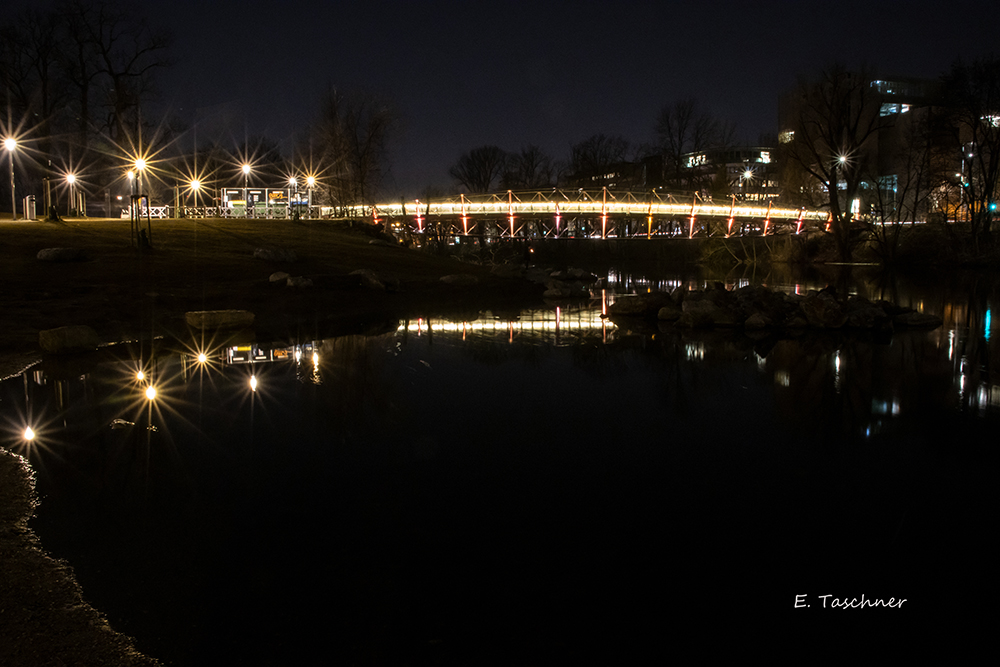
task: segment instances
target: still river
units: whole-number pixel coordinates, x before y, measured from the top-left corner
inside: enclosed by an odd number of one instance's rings
[[[1,384],[6,446],[27,455],[37,472],[41,504],[32,525],[48,551],[72,564],[88,600],[145,652],[173,664],[371,664],[411,662],[542,663],[567,654],[660,648],[666,656],[707,628],[722,642],[735,636],[775,642],[774,628],[837,620],[821,617],[837,599],[907,599],[901,608],[865,609],[864,626],[926,622],[971,613],[985,576],[995,505],[993,465],[1000,404],[998,278],[979,274],[893,278],[845,274],[836,279],[842,289],[939,314],[944,327],[881,338],[849,333],[753,339],[736,332],[618,326],[600,315],[607,303],[650,288],[701,287],[714,280],[800,291],[825,286],[829,276],[684,274],[647,268],[638,272],[614,271],[590,300],[530,311],[389,323],[379,334],[211,349],[204,364],[195,357],[203,343],[115,346],[87,367],[38,367]],[[29,421],[37,435],[29,445],[18,436]],[[150,401],[143,392],[151,381],[159,393]]]

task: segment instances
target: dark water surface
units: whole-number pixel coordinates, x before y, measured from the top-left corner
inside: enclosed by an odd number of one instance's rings
[[[617,271],[589,303],[515,314],[483,313],[476,321],[418,320],[377,336],[279,342],[250,350],[213,350],[206,365],[176,344],[117,346],[88,366],[39,367],[0,386],[7,447],[29,454],[43,499],[33,526],[50,552],[71,562],[89,600],[147,653],[174,664],[410,664],[422,662],[537,664],[609,654],[609,664],[627,664],[630,654],[709,654],[739,645],[744,653],[788,643],[817,628],[843,644],[860,632],[923,629],[983,619],[979,604],[992,577],[999,383],[992,313],[999,307],[997,279],[977,274],[890,280],[849,275],[839,279],[842,288],[942,315],[944,327],[874,339],[865,333],[753,339],[736,332],[686,332],[664,327],[625,329],[599,317],[606,303],[644,289],[703,285],[706,278],[647,271]],[[744,274],[718,277],[734,285],[763,283],[798,291],[824,286],[831,278]],[[832,609],[833,599],[907,600],[900,609]],[[38,434],[29,446],[18,436],[28,422]],[[159,391],[151,402],[142,393],[151,380]]]

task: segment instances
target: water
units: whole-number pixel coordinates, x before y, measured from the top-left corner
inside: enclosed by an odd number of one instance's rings
[[[707,628],[731,640],[807,619],[832,628],[845,620],[824,618],[820,596],[908,599],[903,609],[872,609],[881,631],[893,624],[961,618],[983,584],[994,497],[992,467],[1000,399],[992,318],[998,282],[976,275],[881,282],[852,275],[835,278],[845,289],[943,315],[945,327],[875,340],[864,334],[817,334],[785,339],[718,331],[682,332],[668,327],[622,328],[600,317],[602,308],[628,292],[721,280],[732,285],[761,282],[799,292],[829,282],[824,276],[655,274],[616,270],[590,303],[514,314],[485,313],[475,321],[413,320],[383,335],[217,349],[200,365],[196,348],[165,343],[117,346],[86,367],[42,367],[1,385],[7,447],[29,454],[43,501],[33,525],[48,550],[72,563],[88,599],[150,654],[175,664],[302,664],[321,656],[328,663],[538,662],[605,649],[619,660],[650,645],[669,654]],[[19,435],[29,421],[38,434],[29,447]],[[812,607],[794,610],[795,595],[806,595]],[[152,402],[142,392],[151,380],[159,390]]]

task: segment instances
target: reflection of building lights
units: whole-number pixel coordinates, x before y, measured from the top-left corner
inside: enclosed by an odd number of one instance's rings
[[[30,426],[25,428],[24,435],[24,439],[30,441],[35,438],[35,433]]]
[[[319,361],[319,357],[318,353],[314,352],[312,356],[312,362],[314,365],[318,365]]]
[[[148,400],[155,400],[157,393],[156,388],[150,384],[145,391],[145,395]]]

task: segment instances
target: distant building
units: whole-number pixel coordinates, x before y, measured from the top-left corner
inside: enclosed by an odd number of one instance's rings
[[[697,191],[704,197],[720,197],[730,199],[735,196],[737,201],[764,202],[779,198],[780,188],[775,146],[743,146],[718,148],[688,153],[683,156],[684,182],[692,191]]]

